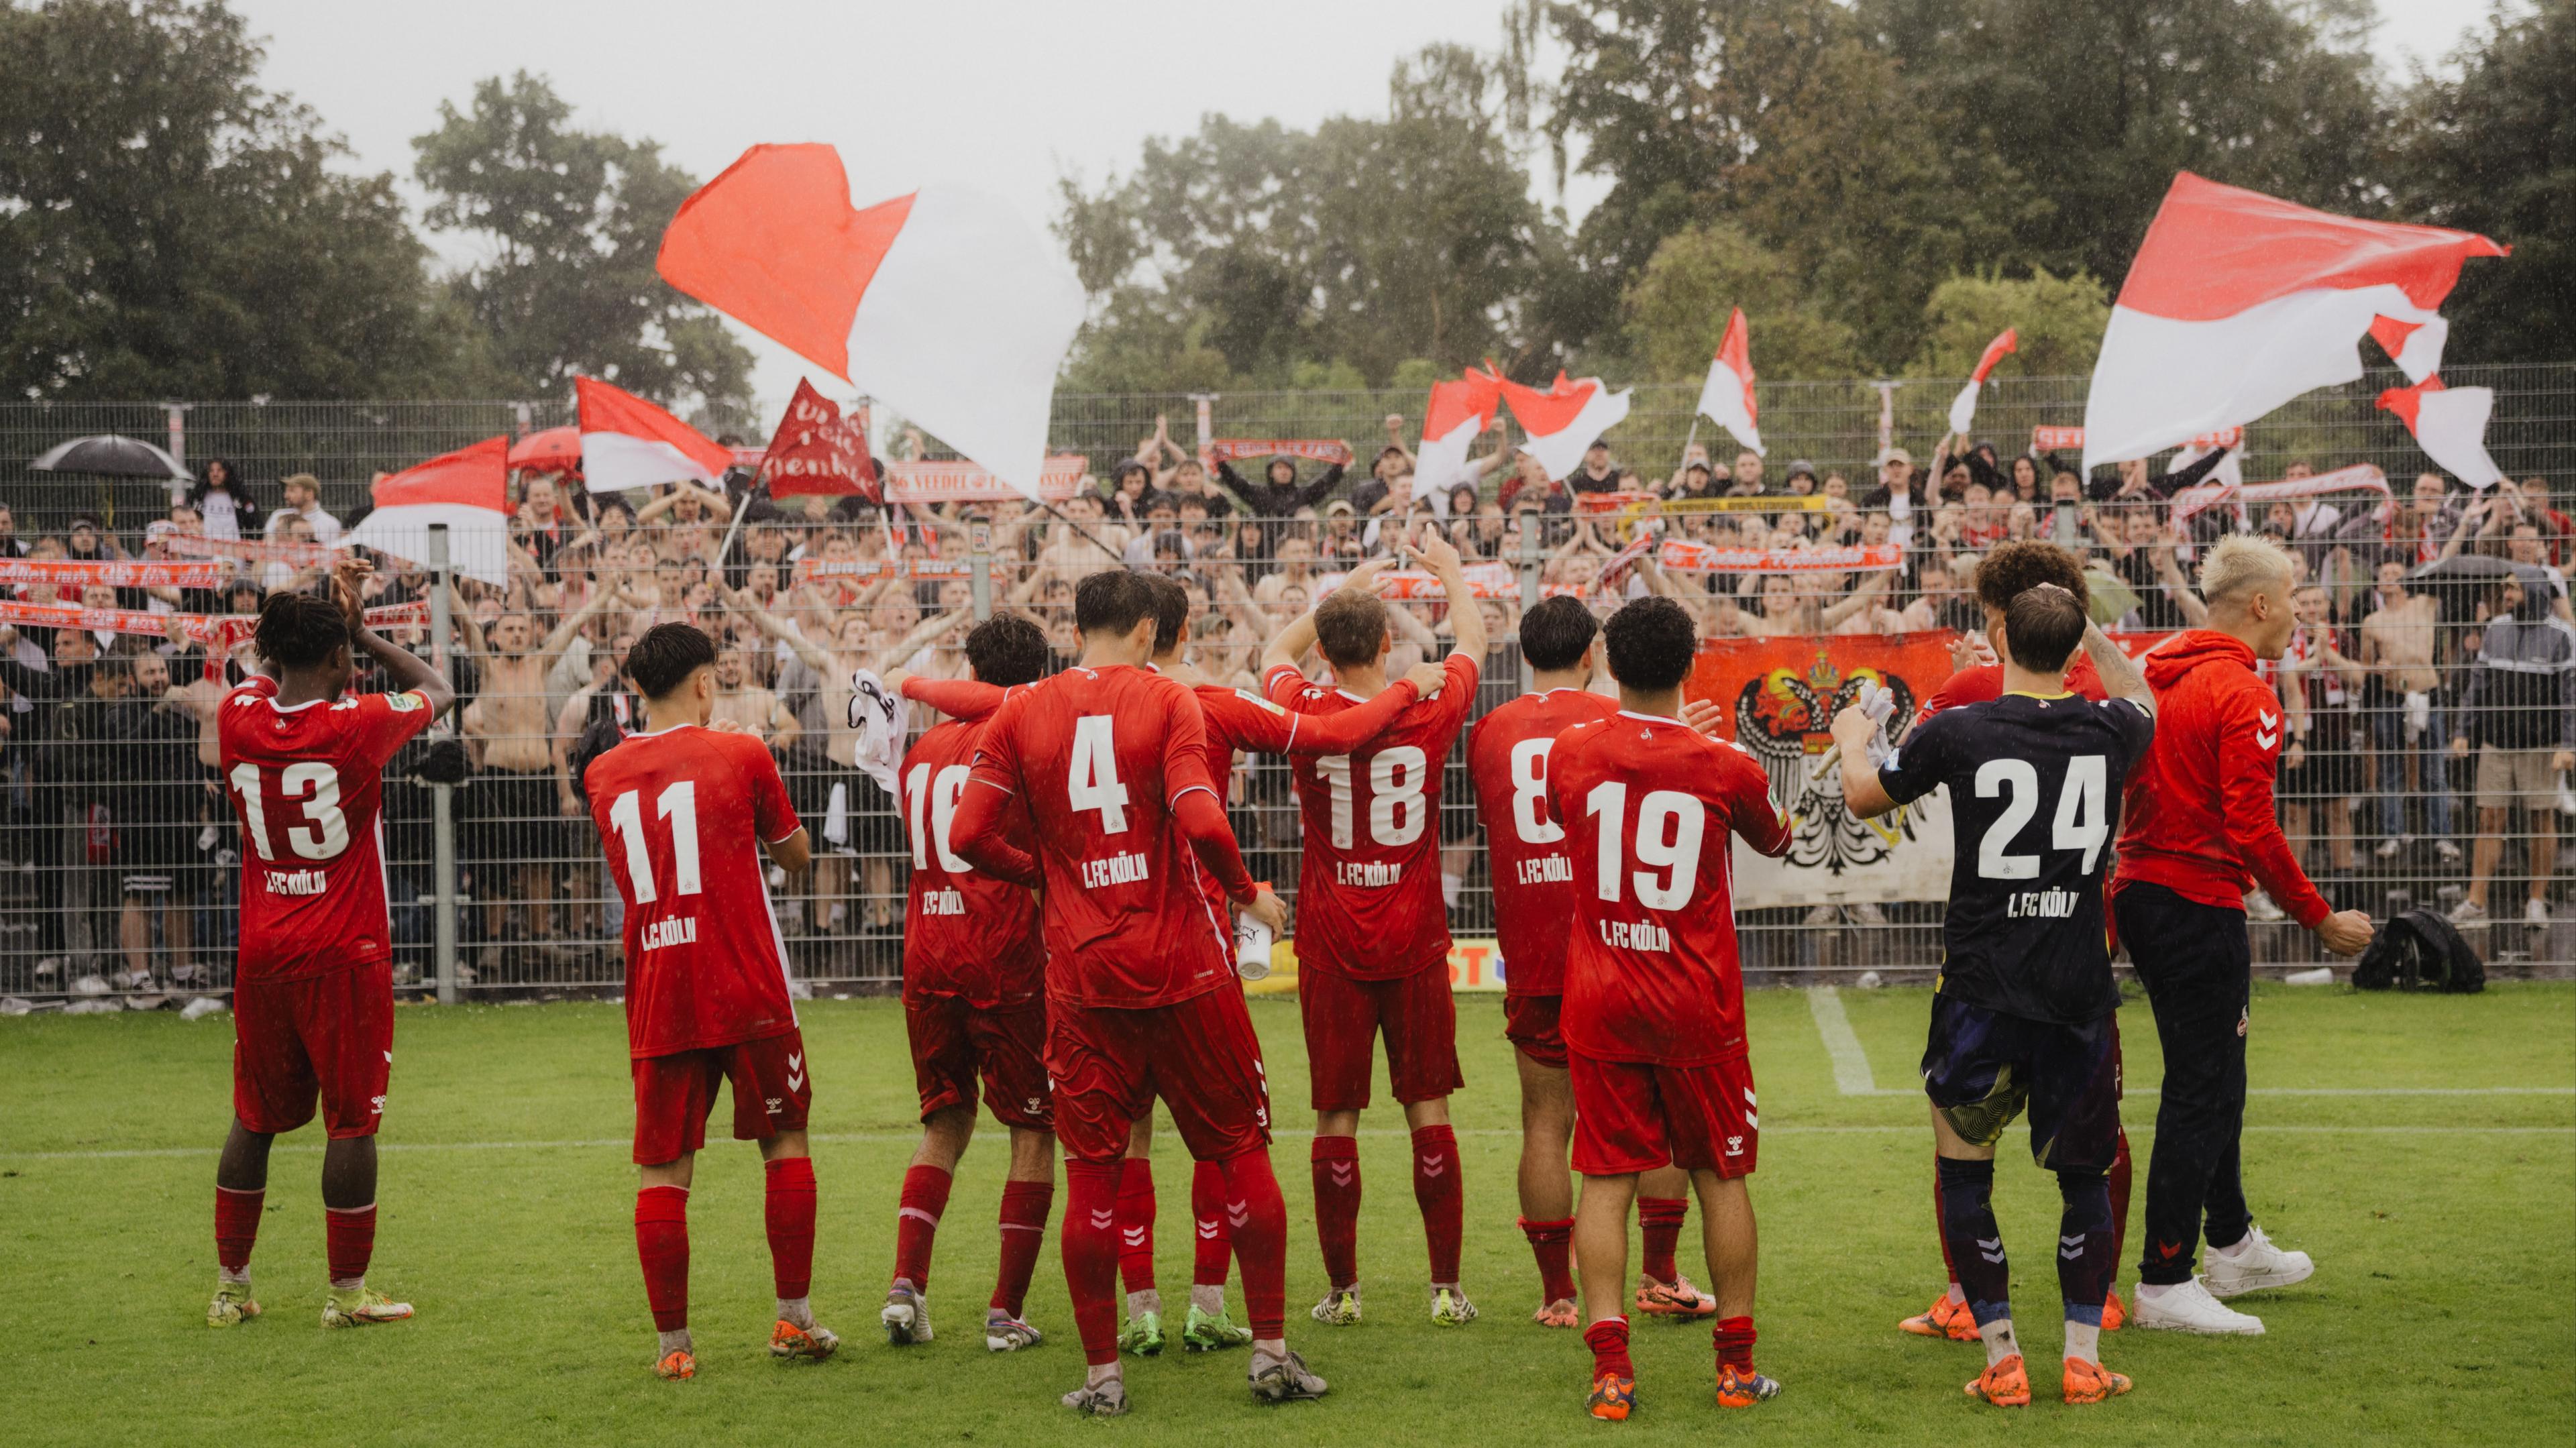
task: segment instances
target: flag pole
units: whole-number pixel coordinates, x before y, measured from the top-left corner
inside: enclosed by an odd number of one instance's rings
[[[1679,465],[1687,466],[1690,450],[1695,444],[1697,423],[1699,419],[1695,411],[1692,419]]]

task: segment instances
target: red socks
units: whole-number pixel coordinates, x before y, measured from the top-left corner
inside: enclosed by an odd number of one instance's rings
[[[1463,1227],[1463,1196],[1460,1165],[1454,1129],[1448,1124],[1421,1127],[1412,1133],[1415,1195],[1424,1220],[1429,1256],[1429,1280],[1437,1285],[1458,1283]]]
[[[1687,1198],[1653,1198],[1641,1196],[1637,1202],[1643,1242],[1642,1273],[1659,1282],[1670,1283],[1677,1279],[1676,1249],[1689,1204]]]
[[[264,1190],[236,1191],[217,1186],[215,1205],[215,1239],[219,1268],[238,1277],[247,1271],[264,1205]]]
[[[1193,1285],[1222,1287],[1228,1279],[1233,1237],[1225,1205],[1224,1170],[1219,1163],[1202,1161],[1195,1163],[1192,1182],[1192,1210],[1195,1231]]]
[[[1061,1252],[1076,1322],[1088,1365],[1098,1366],[1117,1362],[1119,1239],[1115,1216],[1123,1165],[1116,1160],[1105,1162],[1067,1161],[1068,1208],[1061,1232]]]
[[[367,1207],[351,1210],[326,1208],[326,1251],[331,1280],[336,1284],[354,1282],[364,1277],[371,1259],[378,1209],[371,1203]]]
[[[818,1192],[810,1158],[794,1157],[766,1161],[765,1225],[773,1262],[776,1297],[790,1301],[809,1296]]]
[[[989,1305],[1016,1320],[1022,1316],[1028,1288],[1043,1241],[1055,1186],[1052,1181],[1005,1181],[999,1215],[999,1267],[994,1293]]]
[[[1116,1220],[1119,1239],[1119,1264],[1125,1290],[1132,1293],[1156,1289],[1153,1232],[1157,1206],[1150,1159],[1137,1157],[1123,1159],[1116,1205]]]
[[[1591,1325],[1584,1333],[1584,1340],[1595,1356],[1594,1377],[1612,1375],[1633,1380],[1636,1372],[1629,1351],[1629,1324],[1624,1316],[1603,1319]]]
[[[1357,1283],[1356,1250],[1357,1219],[1362,1199],[1356,1138],[1316,1136],[1312,1141],[1311,1158],[1318,1237],[1329,1286],[1339,1290]]]
[[[1732,1367],[1742,1373],[1751,1373],[1753,1369],[1753,1352],[1756,1336],[1753,1320],[1749,1315],[1722,1319],[1715,1324],[1713,1338],[1719,1367]]]
[[[913,1165],[907,1170],[902,1186],[898,1216],[895,1277],[909,1280],[917,1290],[926,1291],[932,1250],[938,1225],[946,1206],[952,1184],[952,1174],[930,1165]]]
[[[1572,1272],[1570,1239],[1573,1220],[1535,1221],[1521,1217],[1519,1224],[1530,1244],[1542,1279],[1542,1305],[1575,1300],[1578,1291]]]
[[[2107,1175],[2112,1215],[2111,1244],[2111,1259],[2115,1264],[2124,1261],[2125,1231],[2129,1213],[2132,1171],[2132,1162],[2128,1141],[2123,1127],[2118,1133],[2115,1160]]]
[[[635,1229],[638,1254],[657,1332],[679,1331],[687,1326],[689,1255],[687,1216],[688,1188],[667,1185],[641,1189],[636,1198]]]
[[[1215,1165],[1221,1174],[1219,1212],[1241,1264],[1248,1325],[1257,1341],[1276,1341],[1284,1338],[1286,1226],[1284,1199],[1266,1148],[1253,1148]]]

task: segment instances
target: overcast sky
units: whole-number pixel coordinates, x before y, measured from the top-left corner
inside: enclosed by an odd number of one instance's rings
[[[345,0],[233,0],[267,42],[266,87],[295,94],[348,139],[364,169],[393,171],[417,206],[409,139],[433,127],[440,101],[467,102],[476,79],[521,68],[546,75],[575,109],[575,125],[662,141],[667,156],[704,179],[755,143],[818,140],[838,146],[860,205],[936,180],[965,181],[1010,199],[1038,224],[1054,215],[1057,180],[1068,172],[1091,184],[1132,166],[1145,138],[1188,133],[1209,111],[1307,128],[1331,114],[1383,115],[1390,66],[1426,43],[1446,40],[1492,49],[1500,40],[1501,0],[1133,0],[1085,4],[983,0],[762,0],[719,7],[668,0],[445,0],[431,8],[348,4]],[[2379,58],[2402,75],[2412,59],[2436,60],[2485,14],[2474,0],[2380,0]],[[783,349],[744,332],[760,359],[754,389],[763,399],[784,399],[803,364]],[[1603,187],[1575,177],[1565,200],[1578,216]],[[471,259],[471,247],[446,245],[450,260]]]

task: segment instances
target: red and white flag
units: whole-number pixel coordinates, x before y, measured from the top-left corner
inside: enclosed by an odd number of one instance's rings
[[[833,146],[757,145],[681,205],[662,241],[657,270],[674,286],[847,380],[1034,499],[1039,493],[1056,374],[1085,315],[1087,299],[1059,249],[1006,204],[972,189],[935,185],[858,210],[851,205],[846,169]]]
[[[808,379],[802,379],[770,443],[757,465],[759,480],[768,485],[772,499],[811,495],[859,495],[874,501],[880,496],[878,475],[864,436],[863,413],[844,419],[838,406],[816,391]]]
[[[584,471],[589,492],[614,492],[690,479],[714,489],[734,460],[733,451],[712,441],[666,410],[638,396],[590,377],[574,378]]]
[[[1501,394],[1527,435],[1519,448],[1537,458],[1550,478],[1568,477],[1580,466],[1585,452],[1608,430],[1626,417],[1630,409],[1631,391],[1610,392],[1600,378],[1569,379],[1562,371],[1546,393],[1509,381],[1500,382]]]
[[[1948,415],[1950,431],[1963,436],[1969,432],[1983,384],[2002,357],[2017,350],[2017,329],[2008,329],[1988,343],[1974,370],[1970,381],[1953,400]]]
[[[2378,336],[2411,380],[2436,372],[2447,325],[2437,312],[2469,256],[2505,256],[2506,248],[2481,235],[2442,228],[2373,222],[2333,215],[2182,172],[2177,175],[2136,256],[2111,315],[2087,397],[2085,468],[2148,456],[2204,432],[2255,421],[2299,394],[2363,376],[2359,341],[2366,332]]]
[[[1754,388],[1755,376],[1749,356],[1749,330],[1741,308],[1734,308],[1700,395],[1696,412],[1718,422],[1744,447],[1761,456],[1766,454],[1757,426],[1758,414]]]
[[[448,530],[448,561],[457,573],[503,587],[508,583],[508,515],[507,488],[509,438],[495,437],[375,480],[372,510],[344,535],[344,543],[369,548],[428,566],[430,562],[430,528],[443,524]]]
[[[2486,451],[2484,436],[2493,409],[2493,391],[2484,387],[2447,388],[2437,376],[2427,377],[2417,386],[2384,390],[2376,400],[2379,408],[2399,415],[2429,458],[2473,489],[2484,490],[2505,476]]]
[[[1430,391],[1422,437],[1416,456],[1413,496],[1417,498],[1442,498],[1448,488],[1464,477],[1467,455],[1475,437],[1492,425],[1504,384],[1495,375],[1469,370],[1459,379],[1435,383]]]

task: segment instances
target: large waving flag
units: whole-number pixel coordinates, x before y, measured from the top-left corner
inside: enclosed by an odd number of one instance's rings
[[[1003,203],[976,191],[936,185],[859,210],[851,205],[846,170],[833,146],[758,145],[683,203],[663,238],[657,266],[666,281],[854,384],[1032,498],[1039,496],[1054,380],[1085,313],[1085,294],[1057,248]]]
[[[1740,307],[1733,310],[1699,398],[1696,411],[1721,424],[1744,447],[1761,456],[1766,454],[1757,426],[1758,414],[1754,390],[1755,376],[1749,357],[1749,329]]]
[[[1440,498],[1448,488],[1464,478],[1466,458],[1474,438],[1492,425],[1503,385],[1495,375],[1469,370],[1459,379],[1434,384],[1430,392],[1422,438],[1415,461],[1414,498]]]
[[[634,394],[588,377],[575,377],[576,396],[584,474],[590,492],[612,492],[689,479],[715,488],[734,461],[733,451],[714,442],[666,410]]]
[[[2017,329],[2008,329],[1988,343],[1974,370],[1970,381],[1953,399],[1948,417],[1950,431],[1963,437],[1970,431],[1983,384],[2002,357],[2017,350]]]
[[[2333,215],[2182,172],[2177,175],[2144,240],[2112,312],[2087,399],[2085,467],[2147,456],[2198,434],[2255,421],[2297,395],[2364,375],[2359,343],[2365,332],[2378,336],[2412,381],[2435,373],[2448,326],[2437,313],[2468,256],[2505,256],[2508,249],[2481,235],[2435,227],[2372,222]]]
[[[429,529],[440,524],[449,529],[449,562],[457,573],[502,587],[508,584],[508,437],[496,437],[377,479],[372,486],[373,509],[344,537],[344,542],[426,565],[430,562]]]
[[[2472,488],[2483,490],[2506,476],[2485,450],[2484,436],[2493,409],[2493,391],[2483,387],[2447,388],[2437,376],[2429,376],[2416,386],[2382,391],[2376,405],[2401,417],[2427,456]]]
[[[1550,477],[1564,478],[1580,467],[1584,453],[1605,431],[1625,418],[1630,408],[1631,391],[1611,393],[1599,378],[1569,379],[1562,371],[1545,393],[1508,380],[1499,383],[1501,394],[1527,435],[1520,449],[1535,456]]]

